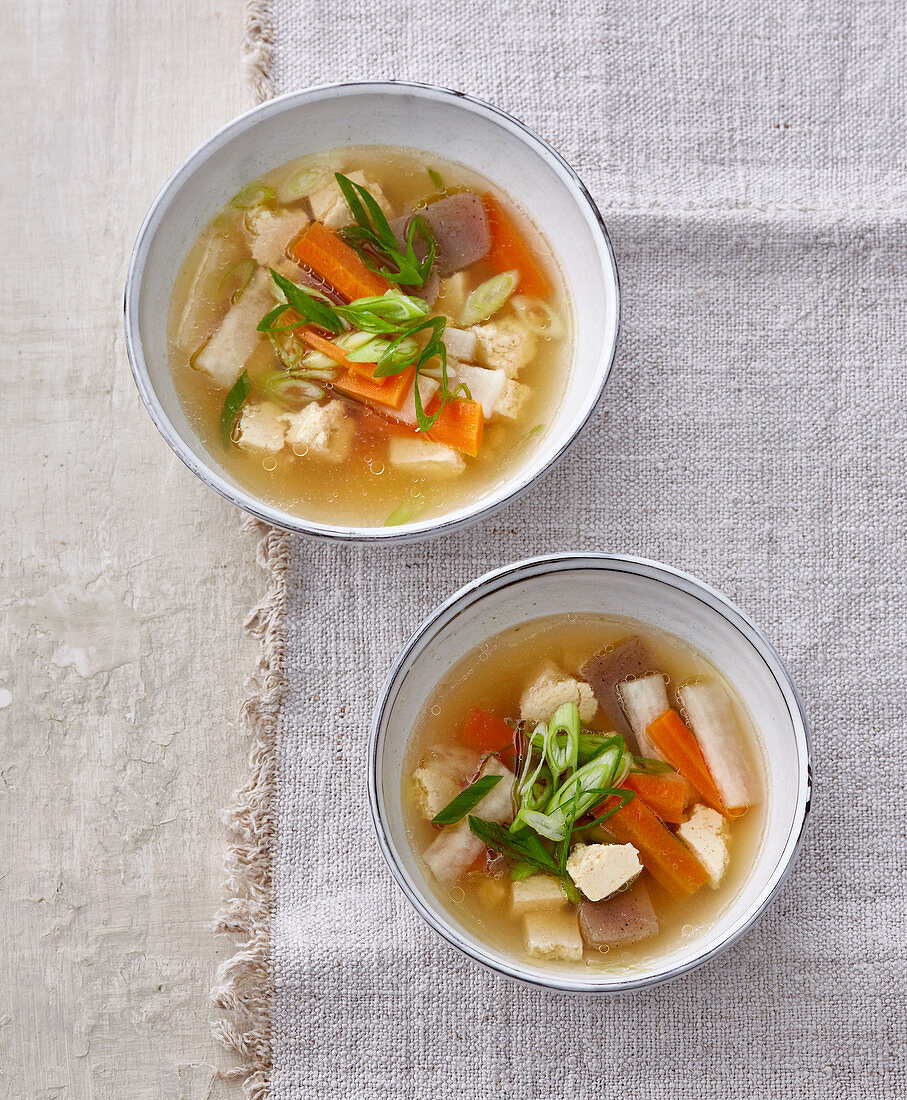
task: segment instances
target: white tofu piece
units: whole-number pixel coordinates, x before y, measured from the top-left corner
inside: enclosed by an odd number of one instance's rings
[[[511,886],[511,913],[515,916],[522,916],[529,912],[559,910],[567,907],[567,899],[560,881],[552,876],[544,874],[533,874],[525,879],[513,882]]]
[[[514,317],[505,317],[500,320],[487,322],[473,327],[477,340],[476,360],[481,365],[495,369],[503,369],[509,378],[514,378],[533,359],[536,349],[536,339],[533,333]]]
[[[393,413],[396,418],[412,426],[416,426],[418,422],[416,413],[415,398],[415,387],[412,387],[407,395],[401,408]],[[427,408],[428,404],[440,388],[440,383],[430,377],[420,375],[418,379],[418,387],[423,410]]]
[[[591,901],[600,901],[611,896],[637,878],[643,869],[636,849],[630,844],[576,844],[567,859],[567,870],[579,890]]]
[[[508,379],[503,389],[496,408],[497,415],[509,420],[515,420],[519,418],[532,392],[530,387],[512,379]]]
[[[422,816],[428,820],[432,819],[457,796],[461,788],[456,781],[436,766],[426,764],[416,768],[412,776],[416,803]]]
[[[343,402],[335,400],[323,405],[313,402],[305,406],[299,412],[283,413],[283,419],[287,426],[286,441],[290,446],[303,445],[308,448],[308,453],[321,457],[335,463],[345,460],[350,451],[355,430],[354,420],[347,415]]]
[[[551,960],[579,961],[582,957],[583,945],[576,912],[533,912],[525,915],[524,920],[527,953],[532,957]]]
[[[240,414],[237,445],[245,449],[275,453],[280,451],[285,445],[286,429],[282,410],[272,402],[245,403]]]
[[[481,768],[480,777],[499,774],[502,778],[476,806],[472,812],[473,815],[500,824],[509,824],[514,817],[513,796],[513,788],[516,781],[515,775],[496,757],[490,757]]]
[[[327,228],[337,229],[349,224],[353,221],[349,207],[336,180],[333,180],[308,197],[315,220],[322,222]],[[375,199],[386,216],[390,219],[393,215],[391,206],[379,185],[365,176],[360,170],[346,174],[350,180],[366,188]]]
[[[447,325],[442,336],[442,341],[445,345],[450,356],[462,362],[470,362],[474,361],[477,343],[476,333],[470,329],[460,329]]]
[[[218,328],[194,361],[195,368],[209,374],[213,380],[228,390],[236,381],[242,372],[246,363],[258,346],[263,335],[257,331],[257,326],[266,312],[272,307],[273,302],[270,290],[271,278],[264,269],[258,268],[238,301],[232,305]]]
[[[729,863],[729,855],[727,839],[727,823],[725,818],[711,807],[699,804],[694,809],[689,820],[679,826],[677,834],[687,845],[702,864],[709,875],[710,886],[714,889],[718,887]]]
[[[441,281],[435,304],[435,308],[446,315],[450,320],[455,321],[460,314],[466,300],[468,287],[468,279],[465,271],[460,271]]]
[[[590,685],[566,674],[551,662],[546,662],[540,670],[534,682],[524,690],[520,700],[521,718],[531,722],[547,722],[562,703],[572,702],[577,704],[582,722],[590,722],[599,707]]]
[[[462,455],[450,447],[418,438],[411,439],[396,437],[391,439],[388,451],[388,458],[392,464],[420,472],[454,476],[462,473],[466,465]]]
[[[755,802],[754,786],[750,770],[741,750],[741,734],[728,693],[716,681],[709,680],[686,685],[679,690],[678,697],[727,810],[743,810]]]
[[[642,755],[656,759],[663,759],[662,755],[648,736],[646,730],[648,725],[669,709],[670,705],[664,680],[660,674],[654,673],[637,679],[624,681],[617,686],[618,695]]]
[[[469,390],[473,400],[478,402],[482,405],[484,417],[487,421],[494,415],[505,387],[509,383],[505,374],[502,370],[492,370],[482,367],[458,364],[457,371],[459,381],[465,383]]]
[[[423,858],[437,880],[444,887],[451,887],[473,862],[485,849],[485,844],[471,832],[468,822],[464,820],[455,825],[443,828],[423,854]]]
[[[280,262],[285,260],[287,247],[302,231],[311,219],[301,209],[277,214],[265,209],[256,214],[252,224],[251,253],[256,262],[264,268],[276,267]]]

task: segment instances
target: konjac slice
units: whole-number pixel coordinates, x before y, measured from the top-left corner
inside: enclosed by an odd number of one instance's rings
[[[644,882],[640,881],[630,888],[604,901],[594,902],[583,900],[579,907],[579,923],[583,939],[590,947],[617,946],[636,942],[654,935],[659,931],[659,923],[648,891]]]
[[[741,733],[726,692],[715,681],[701,681],[681,687],[678,696],[721,797],[733,816],[738,815],[754,802],[753,785],[749,767],[740,749]]]
[[[619,683],[631,677],[642,677],[655,667],[651,654],[641,639],[632,636],[613,647],[594,656],[581,669],[581,675],[590,684],[603,711],[615,729],[629,739],[633,739],[633,734],[622,709],[616,689]]]

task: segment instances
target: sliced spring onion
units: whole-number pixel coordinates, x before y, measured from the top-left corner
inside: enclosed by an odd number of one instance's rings
[[[257,265],[252,258],[248,258],[236,264],[227,271],[221,279],[218,285],[218,295],[229,298],[233,302],[238,301],[244,290],[249,284],[256,269]]]
[[[428,175],[435,188],[443,195],[446,191],[446,186],[442,177],[436,170],[430,168],[426,170]]]
[[[462,791],[436,815],[432,819],[432,823],[436,825],[449,825],[458,822],[477,806],[480,801],[501,781],[503,775],[488,775],[479,778]]]
[[[541,300],[523,295],[513,296],[512,305],[526,328],[537,335],[549,337],[560,337],[565,334],[566,328],[562,319],[549,305]]]
[[[576,703],[569,702],[563,704],[557,709],[549,722],[544,744],[544,752],[555,783],[563,773],[576,768],[580,731],[580,715]]]
[[[453,387],[450,394],[451,400],[459,400],[474,401],[470,389],[464,382],[460,382]]]
[[[611,788],[615,785],[614,778],[621,766],[624,757],[620,744],[615,744],[600,753],[566,780],[555,792],[546,808],[548,815],[568,809],[574,810],[574,819],[577,819],[587,812],[599,799],[601,790]]]
[[[234,426],[239,413],[248,396],[251,386],[248,372],[244,370],[231,388],[226,397],[220,417],[220,432],[223,445],[228,448],[231,443]]]
[[[481,284],[468,296],[461,312],[458,323],[465,327],[487,320],[505,304],[516,288],[519,278],[519,272],[514,270],[494,276]]]
[[[353,351],[347,353],[346,357],[350,362],[377,363],[386,353],[389,345],[389,341],[376,338],[372,338],[358,347]],[[408,365],[420,349],[414,340],[408,338],[399,342],[388,361]]]
[[[511,881],[520,881],[528,877],[537,872],[537,868],[534,864],[523,861],[517,861],[512,867],[510,871],[510,876]]]
[[[246,210],[262,205],[274,199],[276,194],[273,188],[259,183],[250,183],[230,199],[230,205],[237,209]]]
[[[304,323],[311,323],[331,333],[339,333],[343,331],[343,325],[332,308],[318,296],[308,293],[288,279],[274,270],[270,269],[272,280],[283,293],[289,306],[301,317]],[[267,331],[273,324],[278,310],[272,310],[258,325],[259,331]]]
[[[318,400],[324,396],[326,390],[307,379],[295,377],[283,371],[272,371],[259,376],[255,379],[255,386],[264,394],[289,410],[295,410],[312,400]]]
[[[423,509],[427,502],[421,498],[414,498],[414,499],[403,502],[389,515],[385,522],[385,526],[393,526],[402,525],[412,521]]]
[[[656,774],[671,772],[675,770],[672,766],[664,761],[654,758],[638,756],[632,756],[632,764],[630,770],[636,772],[644,772]]]
[[[276,190],[276,196],[279,203],[288,204],[304,199],[329,182],[332,176],[331,169],[323,165],[311,165],[304,168],[295,170],[279,184]]]

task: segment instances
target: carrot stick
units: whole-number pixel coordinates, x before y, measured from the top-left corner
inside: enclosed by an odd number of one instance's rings
[[[696,739],[675,710],[669,709],[646,727],[647,734],[667,762],[686,778],[707,803],[724,816],[729,815],[707,766]]]
[[[431,441],[449,446],[473,457],[477,455],[481,444],[484,427],[484,413],[480,403],[467,400],[448,401],[437,420],[426,434]],[[428,411],[432,416],[432,407]]]
[[[366,376],[345,371],[331,384],[339,390],[353,397],[395,410],[400,410],[413,383],[415,372],[415,366],[411,366],[399,374],[380,380],[372,379]]]
[[[491,194],[485,194],[483,200],[491,241],[490,249],[486,257],[498,274],[515,269],[520,271],[518,292],[542,299],[548,298],[552,291],[551,285],[541,266],[526,244],[523,238],[503,208]]]
[[[675,824],[682,823],[688,795],[689,785],[686,779],[678,773],[653,774],[641,772],[630,772],[625,779],[623,785],[635,792],[663,821]]]
[[[349,301],[364,297],[383,295],[389,288],[389,283],[381,276],[369,270],[354,250],[335,234],[328,230],[320,222],[312,222],[292,246],[293,254],[300,263],[304,264],[323,278]]]
[[[487,711],[474,707],[468,716],[461,735],[462,743],[482,753],[496,752],[512,747],[514,740],[514,731],[504,720]]]
[[[638,850],[640,860],[656,881],[675,899],[682,900],[693,894],[709,880],[709,875],[696,857],[662,822],[640,797],[634,797],[631,801],[611,815],[603,825],[620,843],[630,843]],[[618,804],[617,798],[612,796],[593,811],[596,816]]]
[[[386,377],[375,378],[374,373],[377,363],[369,363],[352,361],[348,359],[344,350],[332,341],[321,336],[309,328],[305,327],[300,330],[300,334],[304,342],[314,349],[325,355],[355,374],[361,375],[371,380],[377,385],[382,385],[388,381]]]

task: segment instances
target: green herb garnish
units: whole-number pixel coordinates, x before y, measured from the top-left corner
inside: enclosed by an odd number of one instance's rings
[[[556,864],[537,836],[530,829],[523,829],[511,834],[506,827],[471,815],[468,819],[470,830],[489,847],[511,858],[516,862],[523,862],[554,874],[558,873]]]
[[[279,305],[269,312],[257,327],[260,332],[281,331],[288,327],[297,327],[301,324],[313,324],[329,332],[336,334],[343,332],[344,327],[337,314],[322,298],[306,292],[286,277],[270,268],[270,273],[274,282],[286,298],[286,304]],[[275,327],[275,322],[290,308],[301,317],[302,321],[290,326]]]
[[[447,319],[441,316],[423,319],[409,326],[391,343],[376,364],[375,377],[386,377],[396,375],[409,367],[413,362],[400,362],[398,350],[404,341],[423,331],[429,332],[429,340],[415,361],[414,396],[418,430],[426,431],[432,427],[450,397],[448,385],[447,362],[447,350],[442,338]],[[423,407],[418,385],[419,375],[435,357],[440,358],[441,374],[440,406],[432,416],[428,416]]]
[[[247,210],[269,202],[275,198],[276,193],[272,187],[258,183],[250,183],[230,199],[230,205],[237,209]]]
[[[645,772],[656,774],[667,773],[675,770],[673,767],[664,761],[653,758],[638,756],[633,755],[631,771]]]
[[[431,181],[437,190],[443,195],[446,191],[446,186],[442,177],[436,170],[430,168],[426,170]]]
[[[340,236],[354,247],[367,267],[390,281],[403,285],[423,286],[431,270],[435,255],[436,245],[427,224],[420,215],[412,217],[407,231],[404,251],[400,251],[400,245],[383,212],[377,202],[367,189],[338,172],[335,176],[356,224],[340,229]],[[424,259],[419,260],[414,247],[418,236],[427,250]],[[376,255],[383,266],[373,266]]]
[[[460,793],[431,820],[434,825],[449,825],[458,822],[477,806],[480,801],[501,781],[503,775],[487,775],[478,779],[467,787]]]
[[[220,417],[220,433],[224,447],[230,447],[234,426],[238,415],[249,394],[251,386],[248,372],[244,370],[231,388],[226,397]]]

